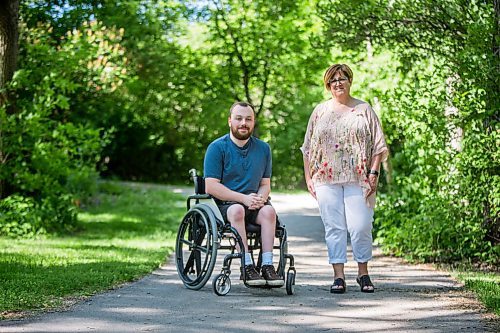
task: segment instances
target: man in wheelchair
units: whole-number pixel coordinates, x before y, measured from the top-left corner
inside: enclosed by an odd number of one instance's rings
[[[245,266],[242,271],[246,276],[247,285],[254,286],[268,285],[273,286],[281,286],[285,283],[276,272],[273,263],[273,249],[276,225],[276,212],[269,202],[272,161],[271,151],[268,144],[252,136],[255,123],[255,111],[253,105],[243,102],[235,102],[229,110],[228,124],[231,132],[215,140],[210,144],[205,155],[204,164],[205,192],[213,197],[224,219],[230,223],[237,231],[241,237],[245,248]],[[257,272],[251,255],[248,251],[246,224],[257,224],[261,228],[262,262],[261,275]]]

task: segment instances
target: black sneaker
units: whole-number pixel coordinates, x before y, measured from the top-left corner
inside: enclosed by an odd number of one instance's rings
[[[266,280],[263,279],[257,271],[254,265],[250,264],[252,265],[245,265],[244,272],[246,275],[246,283],[250,286],[259,286],[266,285]]]
[[[262,275],[263,277],[266,281],[268,286],[282,286],[284,285],[284,281],[282,277],[281,277],[277,274],[273,265],[263,265],[262,268]]]

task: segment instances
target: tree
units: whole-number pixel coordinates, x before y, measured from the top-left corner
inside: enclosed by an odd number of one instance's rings
[[[241,0],[219,1],[214,0],[211,5],[207,5],[210,34],[207,55],[222,66],[223,80],[230,90],[233,100],[245,100],[255,105],[257,119],[264,123],[278,122],[291,113],[286,104],[293,103],[300,87],[307,86],[313,82],[309,74],[324,68],[326,55],[313,48],[309,41],[314,23],[310,14],[312,10],[307,2],[287,1],[254,1],[250,2]],[[258,126],[255,134],[260,135]]]
[[[429,0],[327,1],[319,0],[318,10],[325,24],[325,45],[341,43],[346,50],[359,51],[367,42],[379,50],[391,50],[399,62],[404,79],[398,88],[385,96],[383,120],[389,138],[394,165],[394,177],[398,185],[390,197],[397,205],[387,204],[381,234],[386,240],[391,239],[404,251],[410,251],[418,257],[430,260],[453,260],[466,257],[489,261],[497,260],[500,250],[500,224],[498,202],[500,183],[497,170],[500,115],[498,97],[500,56],[499,51],[499,1],[474,0],[470,1],[445,0],[437,2]],[[462,131],[460,141],[455,140],[456,128]]]
[[[4,119],[3,113],[13,109],[7,105],[8,101],[8,96],[5,89],[7,83],[11,80],[16,68],[16,64],[18,48],[18,27],[19,5],[19,0],[7,0],[0,3],[0,109],[6,110],[2,112],[2,116],[0,119],[0,164],[3,168],[7,161],[8,155],[4,153],[3,143],[4,141],[3,133]],[[6,195],[4,186],[5,186],[4,180],[0,177],[0,200]]]
[[[104,130],[93,126],[92,122],[77,121],[75,103],[80,97],[86,100],[106,98],[121,85],[126,73],[124,51],[120,43],[123,37],[122,30],[104,27],[100,22],[85,23],[78,29],[74,29],[56,40],[51,37],[52,27],[45,22],[30,28],[24,22],[20,26],[21,41],[17,70],[7,88],[10,96],[15,99],[16,113],[6,114],[2,108],[2,123],[4,151],[10,157],[2,167],[0,177],[8,184],[9,192],[0,202],[0,234],[23,236],[58,230],[74,229],[76,222],[76,207],[95,191],[97,178],[96,165],[100,159],[102,148],[106,141]]]
[[[219,121],[218,130],[219,135],[227,130],[226,120],[228,107],[236,100],[248,101],[256,107],[256,127],[254,134],[269,143],[273,150],[273,187],[292,187],[302,183],[302,156],[298,148],[302,142],[306,124],[315,102],[322,98],[321,74],[328,65],[330,54],[313,46],[310,41],[317,28],[313,7],[309,1],[247,1],[241,0],[221,1],[215,0],[194,6],[194,13],[198,14],[197,21],[189,26],[202,37],[193,46],[197,53],[201,54],[205,64],[212,68],[211,82],[219,85],[219,105],[207,104],[202,113],[205,119],[215,119]],[[208,142],[214,139],[217,132],[212,132]],[[207,145],[199,148],[203,153]]]
[[[1,2],[0,6],[0,89],[4,88],[7,82],[11,79],[16,68],[16,64],[18,48],[18,28],[19,6],[19,0],[9,0]],[[0,103],[4,104],[6,101],[6,96],[0,95]]]
[[[185,133],[193,131],[191,112],[204,97],[192,92],[192,77],[200,75],[200,68],[189,67],[193,64],[200,64],[200,59],[186,47],[177,44],[177,36],[181,34],[177,20],[182,11],[178,2],[145,0],[139,1],[67,0],[59,0],[51,2],[26,2],[22,12],[29,27],[36,27],[40,21],[49,22],[53,29],[48,33],[57,44],[68,31],[76,30],[87,20],[97,20],[107,27],[115,27],[123,31],[123,38],[119,45],[124,47],[123,57],[126,61],[126,75],[123,79],[123,84],[114,91],[100,90],[99,98],[82,94],[69,101],[70,105],[69,120],[79,123],[89,123],[93,126],[108,129],[112,139],[103,152],[104,175],[136,180],[157,181],[178,180],[182,170],[189,170],[191,149],[186,147],[189,134],[195,141],[197,133]]]

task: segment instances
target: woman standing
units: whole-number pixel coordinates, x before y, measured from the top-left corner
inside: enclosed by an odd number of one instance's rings
[[[303,145],[301,149],[303,153],[305,178],[309,192],[317,199],[321,215],[325,228],[325,238],[328,250],[329,262],[334,268],[334,281],[330,289],[331,293],[344,293],[346,289],[344,265],[347,261],[347,231],[350,235],[354,260],[358,263],[358,276],[356,280],[363,292],[374,293],[374,288],[368,273],[368,262],[372,257],[372,232],[373,212],[380,165],[387,158],[388,152],[379,119],[369,104],[350,95],[350,90],[353,79],[353,72],[346,64],[334,64],[328,68],[324,75],[324,85],[331,93],[332,99],[317,105],[310,117]]]

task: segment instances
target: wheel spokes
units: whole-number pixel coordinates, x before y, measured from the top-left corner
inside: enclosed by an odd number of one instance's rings
[[[193,235],[197,235],[195,240],[191,241],[181,237],[180,242],[188,246],[190,253],[183,270],[184,274],[194,273],[197,277],[203,274],[207,268],[207,262],[209,262],[211,252],[210,251],[210,232],[207,236],[207,225],[204,220],[200,221],[193,215],[188,219],[189,229],[188,238],[193,238]],[[206,255],[203,257],[202,253]],[[205,240],[205,246],[203,244]]]
[[[184,284],[187,288],[195,290],[202,288],[210,277],[215,264],[217,249],[214,243],[217,239],[217,229],[216,220],[213,219],[213,214],[203,206],[195,207],[186,214],[179,227],[176,246],[176,262],[178,273]]]
[[[183,239],[180,239],[180,242],[189,246],[189,248],[205,253],[208,253],[208,245],[204,246],[195,244],[194,242]]]

